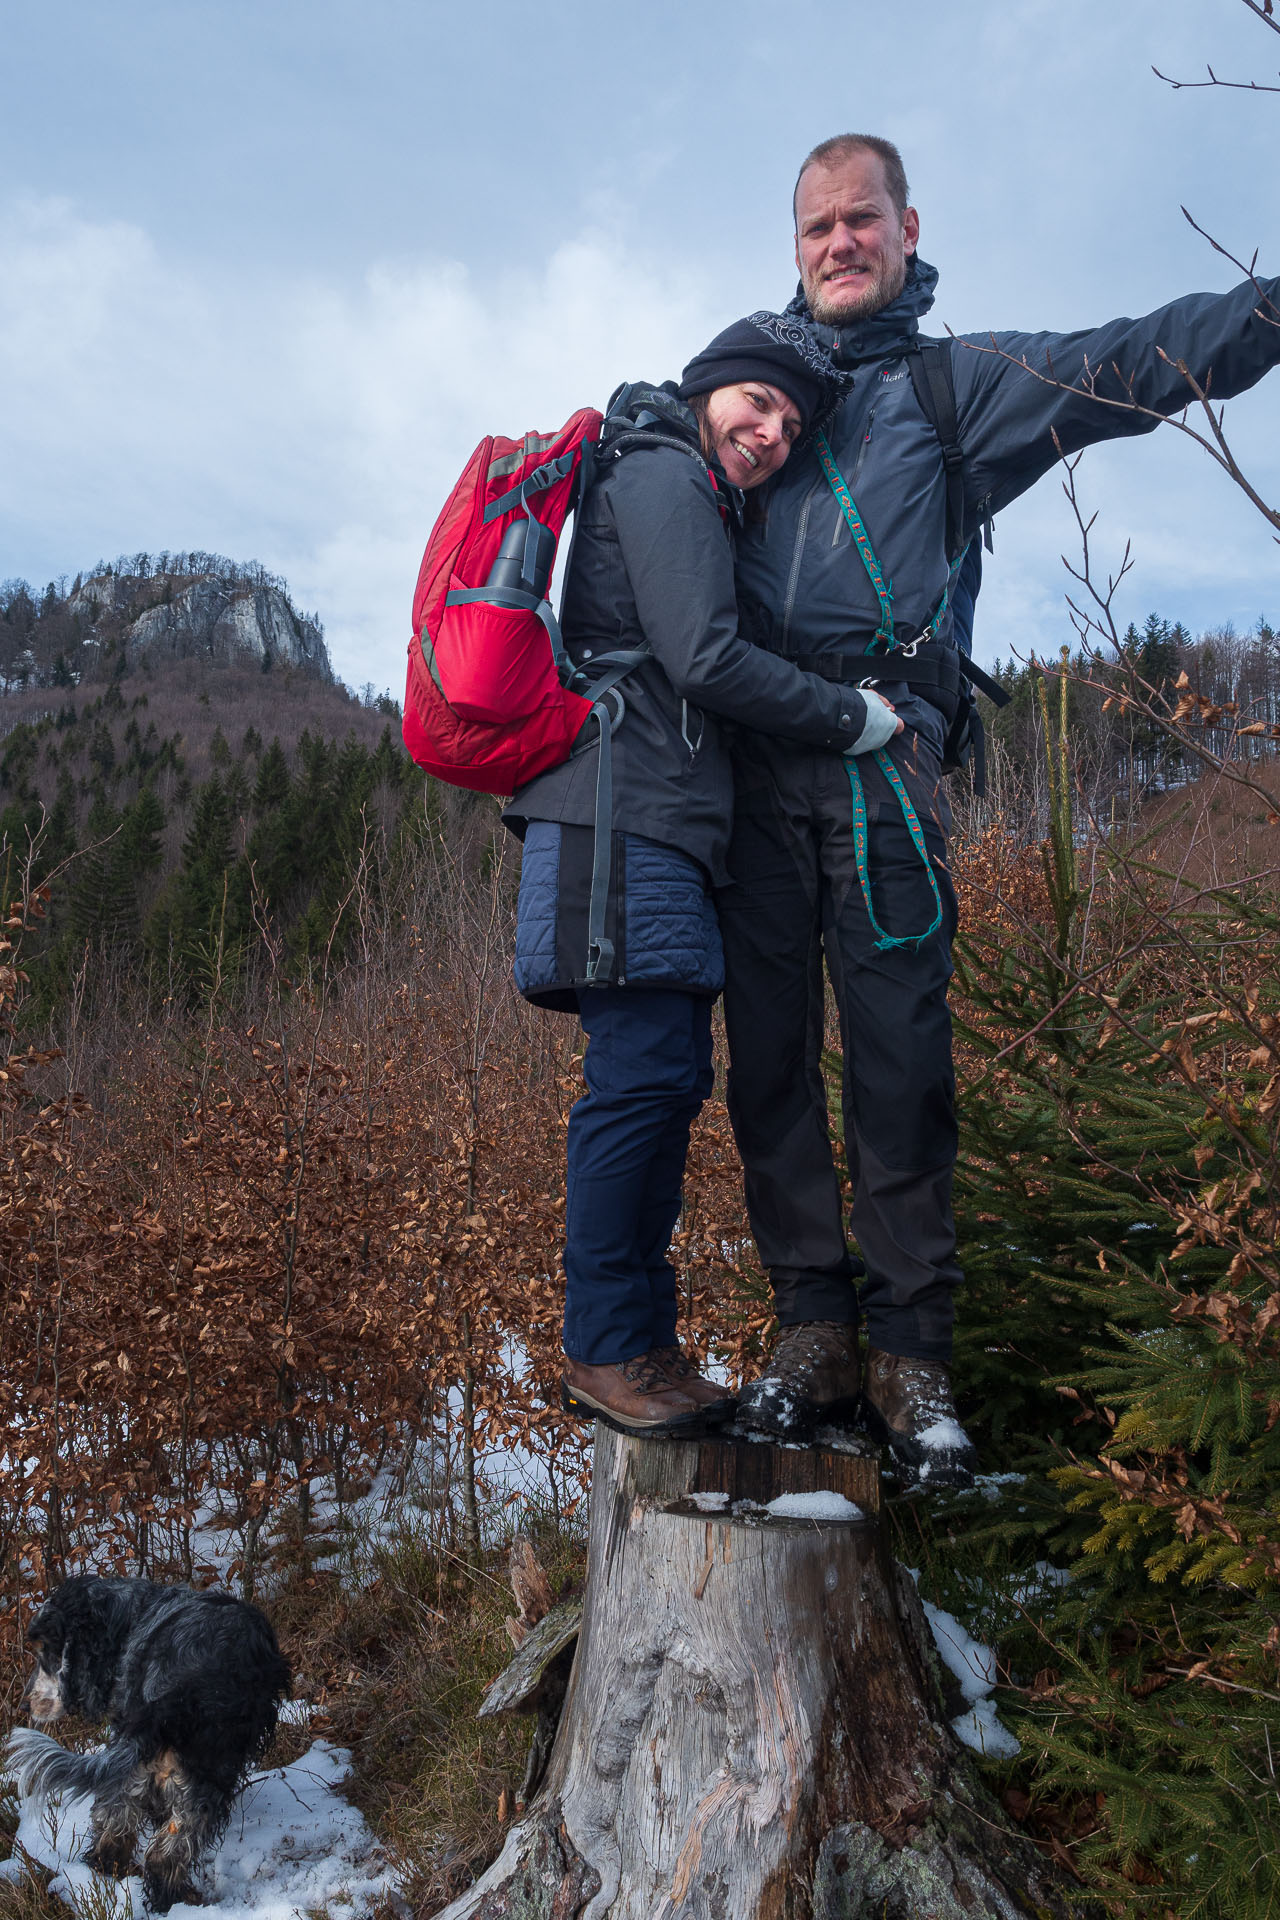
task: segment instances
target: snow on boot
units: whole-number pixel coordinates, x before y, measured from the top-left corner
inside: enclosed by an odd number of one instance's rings
[[[744,1388],[739,1398],[736,1426],[783,1440],[802,1441],[809,1439],[819,1424],[841,1425],[852,1422],[858,1411],[860,1378],[857,1332],[852,1324],[811,1320],[781,1329],[768,1368],[761,1377]]]
[[[947,1368],[939,1363],[894,1355],[873,1347],[868,1350],[863,1389],[862,1423],[877,1440],[888,1446],[892,1467],[907,1492],[966,1488],[972,1485],[978,1454],[958,1420]]]

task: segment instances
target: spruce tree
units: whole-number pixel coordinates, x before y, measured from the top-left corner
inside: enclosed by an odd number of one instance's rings
[[[1037,873],[1027,856],[996,850],[970,883],[992,883],[959,946],[955,996],[963,1130],[955,1206],[968,1285],[961,1301],[956,1386],[988,1464],[1010,1477],[911,1523],[913,1556],[928,1561],[935,1597],[960,1607],[976,1593],[1015,1686],[1003,1703],[1022,1741],[1033,1792],[1075,1838],[1073,1860],[1121,1911],[1155,1912],[1259,1920],[1280,1912],[1274,1757],[1280,1756],[1280,1120],[1280,911],[1266,887],[1195,894],[1121,836],[1090,848],[1087,883],[1074,819],[1065,680],[1048,707],[1050,831]],[[1070,1576],[1065,1585],[1038,1572],[1049,1562]]]
[[[288,795],[290,783],[288,761],[277,735],[261,757],[253,795],[254,811],[261,815],[280,807]]]
[[[198,789],[182,851],[182,867],[166,888],[149,920],[146,943],[164,970],[173,965],[198,994],[208,991],[215,979],[224,980],[240,966],[251,929],[248,875],[243,862],[236,859],[233,812],[223,782],[215,775]]]

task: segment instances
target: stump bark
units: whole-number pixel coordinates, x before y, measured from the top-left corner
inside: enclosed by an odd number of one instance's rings
[[[888,1555],[881,1526],[878,1459],[855,1449],[783,1448],[734,1441],[635,1441],[596,1427],[586,1607],[567,1697],[544,1785],[487,1873],[440,1920],[886,1920],[1003,1920],[1070,1913],[1053,1873],[1028,1841],[1011,1829],[945,1721],[932,1642],[914,1588]],[[838,1493],[860,1513],[811,1519],[766,1511],[779,1494]]]

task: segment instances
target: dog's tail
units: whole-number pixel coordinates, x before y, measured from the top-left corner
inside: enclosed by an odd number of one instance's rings
[[[114,1740],[103,1749],[86,1754],[69,1751],[47,1734],[30,1728],[19,1728],[10,1733],[4,1752],[3,1769],[22,1795],[44,1800],[52,1793],[113,1798],[112,1790],[121,1787],[139,1763],[139,1756],[132,1740]]]

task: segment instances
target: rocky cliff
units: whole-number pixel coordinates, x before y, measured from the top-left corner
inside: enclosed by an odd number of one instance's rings
[[[329,681],[334,677],[319,622],[296,611],[283,582],[254,569],[224,565],[194,574],[172,570],[141,575],[111,570],[94,574],[78,583],[67,599],[67,612],[78,622],[82,647],[119,646],[132,666],[144,655],[158,659],[195,659],[291,667]]]

